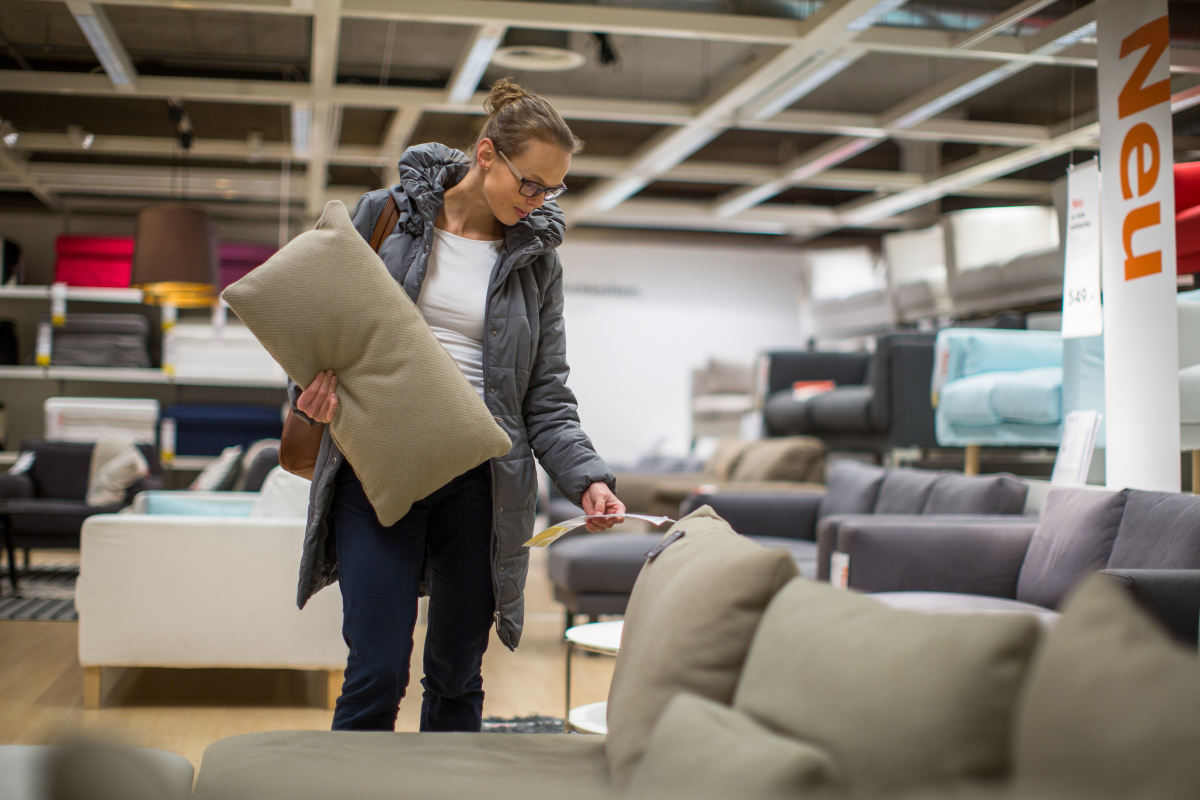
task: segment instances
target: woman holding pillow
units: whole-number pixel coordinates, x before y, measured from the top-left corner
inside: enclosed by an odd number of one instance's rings
[[[611,528],[626,509],[613,493],[615,479],[580,427],[575,397],[567,385],[561,264],[555,251],[565,232],[564,217],[553,199],[562,193],[571,158],[583,146],[548,102],[503,79],[493,86],[485,107],[489,114],[470,156],[436,143],[411,147],[399,161],[400,183],[362,196],[352,217],[356,228],[368,242],[390,199],[395,201],[400,220],[379,244],[379,256],[512,440],[512,451],[460,476],[417,503],[403,519],[391,527],[381,526],[351,465],[338,454],[318,462],[306,548],[324,548],[305,594],[338,579],[344,607],[343,633],[350,650],[343,689],[334,713],[334,730],[392,730],[408,682],[419,591],[427,587],[430,599],[424,659],[421,731],[480,731],[483,697],[481,666],[493,621],[501,642],[515,649],[523,626],[523,589],[536,499],[535,455],[564,494],[590,514],[618,514],[616,519],[591,521],[589,531]],[[289,383],[293,409],[318,432],[337,415],[336,376],[326,371],[303,391]]]

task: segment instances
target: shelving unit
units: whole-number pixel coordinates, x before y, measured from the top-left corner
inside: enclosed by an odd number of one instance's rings
[[[67,301],[88,302],[100,302],[132,304],[143,304],[144,296],[142,290],[133,288],[67,287]],[[17,300],[50,300],[51,286],[0,286],[0,300],[10,299]]]
[[[147,384],[263,388],[286,388],[286,378],[267,378],[261,379],[172,376],[160,369],[68,367],[10,366],[0,366],[0,379],[82,381],[120,383],[140,383]]]
[[[176,456],[169,465],[164,462],[164,468],[180,471],[200,471],[215,459],[215,456]],[[20,455],[20,451],[0,451],[0,466],[8,467],[14,464]]]

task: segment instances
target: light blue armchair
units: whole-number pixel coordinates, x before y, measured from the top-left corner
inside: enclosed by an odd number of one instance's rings
[[[1068,411],[1090,409],[1104,411],[1103,337],[1064,341],[1058,332],[979,329],[947,329],[938,333],[934,392],[936,435],[939,445],[952,447],[987,446],[1042,447],[1057,446],[1061,440],[1062,420]]]

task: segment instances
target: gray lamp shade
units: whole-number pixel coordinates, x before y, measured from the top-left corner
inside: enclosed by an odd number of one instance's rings
[[[181,307],[209,305],[213,302],[218,281],[217,248],[215,234],[204,209],[177,203],[167,203],[143,207],[138,216],[131,280],[132,285],[142,288],[146,292],[147,302],[170,302]]]

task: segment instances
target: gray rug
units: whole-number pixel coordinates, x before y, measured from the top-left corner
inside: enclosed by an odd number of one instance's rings
[[[541,733],[563,733],[563,720],[555,717],[534,715],[525,717],[518,717],[507,719],[493,717],[485,718],[482,723],[482,733],[520,733],[524,734]]]
[[[77,622],[78,616],[74,603],[75,585],[78,575],[78,567],[36,566],[26,570],[22,570],[19,579],[20,592],[13,594],[6,568],[0,578],[0,620],[45,621]]]

